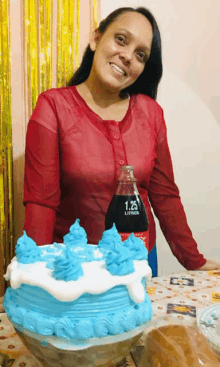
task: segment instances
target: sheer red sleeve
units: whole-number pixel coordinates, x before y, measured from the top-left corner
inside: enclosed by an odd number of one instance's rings
[[[159,142],[157,146],[157,157],[155,161],[155,165],[152,173],[149,185],[149,197],[153,210],[159,221],[161,229],[170,247],[173,254],[184,267],[189,270],[197,269],[205,264],[206,260],[198,251],[197,244],[193,238],[192,233],[188,225],[184,209],[180,198],[179,191],[175,183],[171,158],[167,140],[165,123],[163,120],[159,135]]]
[[[29,236],[33,238],[38,245],[42,245],[47,243],[51,243],[55,224],[55,212],[58,207],[60,199],[60,194],[59,179],[60,175],[59,170],[59,157],[58,138],[56,114],[50,101],[41,95],[28,125],[26,140],[25,163],[24,196],[24,204],[26,207],[24,228]]]

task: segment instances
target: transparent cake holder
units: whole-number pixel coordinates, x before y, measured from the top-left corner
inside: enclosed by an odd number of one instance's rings
[[[77,341],[73,339],[68,340],[55,337],[41,336],[26,329],[17,324],[12,323],[17,333],[26,347],[41,364],[44,367],[73,367],[77,366],[86,367],[114,367],[125,358],[128,356],[131,350],[138,342],[143,334],[144,329],[148,326],[149,320],[147,323],[130,331],[118,335],[99,338],[92,338],[86,341]]]
[[[105,337],[95,338],[91,338],[88,340],[81,340],[60,338],[55,336],[40,335],[36,333],[30,331],[26,329],[22,326],[13,322],[10,320],[13,326],[19,331],[41,342],[45,347],[45,343],[50,344],[57,348],[64,350],[82,350],[90,347],[95,346],[110,344],[127,340],[132,338],[138,335],[144,331],[149,324],[150,320],[146,323],[130,331],[126,332],[122,334],[114,335],[110,335]]]

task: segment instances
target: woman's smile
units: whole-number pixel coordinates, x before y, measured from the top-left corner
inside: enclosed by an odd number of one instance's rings
[[[99,90],[100,95],[107,89],[110,93],[118,94],[124,89],[128,87],[134,83],[144,70],[146,62],[150,55],[151,46],[153,37],[152,26],[146,17],[139,13],[128,12],[119,16],[107,29],[103,35],[96,31],[93,39],[90,43],[90,47],[95,53],[92,68],[88,80],[95,91]]]
[[[123,69],[123,68],[120,67],[116,64],[112,62],[110,62],[110,64],[114,72],[118,75],[118,74],[124,76],[128,75],[127,74]]]

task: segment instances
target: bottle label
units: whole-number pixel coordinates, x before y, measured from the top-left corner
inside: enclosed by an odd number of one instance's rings
[[[148,230],[146,231],[138,232],[134,232],[135,237],[140,238],[144,243],[146,248],[149,249],[149,232]],[[124,241],[129,237],[131,233],[123,233],[119,232],[120,235],[122,239],[122,241]]]
[[[140,213],[137,200],[128,200],[126,201],[125,202],[125,209],[124,214],[125,216],[130,215],[140,215]]]

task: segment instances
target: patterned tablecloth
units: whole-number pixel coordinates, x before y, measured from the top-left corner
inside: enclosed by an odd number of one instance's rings
[[[153,313],[153,320],[159,317],[170,315],[181,319],[185,319],[190,323],[194,324],[200,311],[211,304],[220,303],[220,271],[204,272],[184,271],[186,272],[176,272],[165,276],[154,278],[147,284],[147,291],[152,301]],[[15,332],[5,313],[0,313],[0,367],[41,367],[41,365],[28,351],[24,346]],[[139,363],[142,345],[140,340],[140,344],[135,347],[127,358],[122,361],[117,367],[138,367]]]

